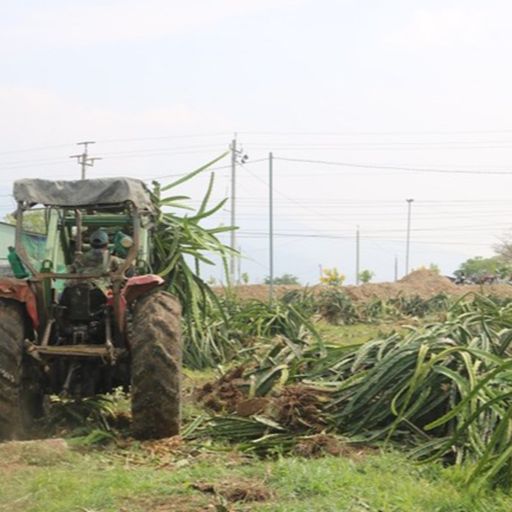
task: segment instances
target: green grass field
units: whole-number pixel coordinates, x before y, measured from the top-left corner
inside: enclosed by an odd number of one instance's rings
[[[264,460],[238,452],[237,447],[205,442],[187,442],[175,439],[141,443],[121,438],[102,447],[89,447],[79,438],[65,441],[52,440],[0,444],[0,512],[105,512],[172,511],[176,512],[209,511],[227,512],[256,510],[278,512],[342,511],[359,512],[511,512],[512,497],[498,490],[468,488],[464,484],[469,468],[443,467],[439,464],[415,465],[397,448],[387,451],[365,448],[347,448],[345,455],[304,458],[295,456],[279,457]],[[322,335],[330,342],[354,344],[400,326],[385,325],[321,326]],[[193,398],[192,389],[215,377],[213,372],[194,372],[186,371],[185,390],[188,397],[184,409],[185,419],[200,410]]]
[[[508,512],[512,509],[512,498],[497,492],[478,492],[462,487],[463,473],[460,469],[443,468],[438,465],[415,466],[399,453],[365,453],[352,457],[324,457],[316,459],[304,459],[293,457],[264,461],[243,456],[234,451],[220,451],[205,447],[174,445],[168,450],[155,452],[155,447],[134,445],[129,448],[114,448],[90,451],[49,451],[44,442],[28,450],[21,446],[12,446],[8,455],[2,452],[0,464],[0,510],[40,512],[102,511],[190,511],[209,510],[226,511],[249,510],[298,512],[321,511],[400,511],[463,512],[483,511]]]

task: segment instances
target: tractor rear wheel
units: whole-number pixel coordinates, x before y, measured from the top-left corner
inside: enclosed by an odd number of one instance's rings
[[[25,315],[22,304],[12,300],[0,299],[0,439],[11,439],[22,435],[23,417],[22,375],[23,345],[25,334]]]
[[[156,291],[138,300],[133,309],[132,326],[130,339],[131,351],[131,389],[132,411],[132,428],[134,436],[140,439],[160,438],[172,436],[179,433],[181,414],[180,408],[181,390],[181,365],[182,357],[181,334],[181,306],[175,297],[165,291]]]

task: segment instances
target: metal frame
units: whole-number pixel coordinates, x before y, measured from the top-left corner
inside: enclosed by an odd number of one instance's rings
[[[28,256],[22,240],[23,226],[23,213],[28,209],[20,202],[17,209],[16,216],[16,226],[15,249],[24,264],[30,271],[32,275],[31,281],[38,281],[44,279],[85,279],[106,277],[110,277],[113,281],[125,277],[124,274],[136,260],[139,253],[141,234],[141,219],[138,209],[132,205],[131,210],[131,215],[133,231],[133,244],[126,257],[124,265],[115,272],[106,272],[99,274],[58,273],[54,272],[42,272],[34,267]],[[77,238],[80,242],[79,250],[81,251],[81,227],[78,229]],[[82,217],[80,213],[77,217],[81,223]]]
[[[151,223],[142,226],[143,217],[136,206],[132,202],[116,205],[101,205],[101,207],[124,208],[130,212],[126,214],[105,214],[105,226],[120,226],[131,223],[133,232],[132,236],[133,244],[129,250],[122,266],[113,272],[93,273],[84,273],[69,272],[61,273],[55,272],[52,266],[56,264],[58,247],[63,246],[59,231],[72,224],[77,226],[76,245],[75,256],[82,252],[83,234],[83,225],[90,224],[102,225],[102,215],[84,215],[81,210],[86,208],[73,208],[75,215],[73,224],[70,218],[64,218],[60,230],[58,225],[58,219],[50,215],[49,228],[47,239],[47,257],[42,263],[43,267],[38,270],[31,262],[22,239],[23,229],[23,216],[25,211],[30,210],[30,206],[22,202],[18,202],[16,217],[16,226],[15,249],[21,260],[31,274],[29,280],[35,289],[41,323],[39,333],[43,340],[49,338],[52,324],[54,320],[50,309],[52,302],[52,280],[56,279],[69,280],[84,280],[106,278],[112,283],[113,301],[113,316],[116,327],[116,333],[123,336],[124,326],[122,296],[122,290],[126,277],[127,270],[136,262],[138,257],[148,257],[149,252],[147,247],[140,247],[141,241],[147,244],[151,241],[145,232],[150,227]],[[64,211],[68,209],[59,206],[54,208],[59,211]],[[101,208],[97,205],[90,205],[89,208]],[[51,210],[53,206],[49,205],[46,211]],[[44,268],[45,261],[48,265],[48,269]],[[109,347],[109,355],[114,355]],[[113,333],[109,333],[109,343],[111,337]]]

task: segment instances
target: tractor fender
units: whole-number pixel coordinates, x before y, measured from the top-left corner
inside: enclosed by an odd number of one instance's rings
[[[151,274],[148,275],[129,277],[121,292],[119,299],[119,305],[117,309],[115,306],[115,300],[113,296],[110,296],[107,303],[114,308],[116,321],[117,325],[121,332],[125,330],[126,314],[126,310],[129,304],[149,291],[162,285],[165,281],[159,276]]]
[[[29,317],[30,317],[34,329],[38,329],[40,322],[37,306],[37,301],[35,293],[32,289],[28,281],[21,279],[5,277],[0,278],[0,298],[7,298],[24,304]]]
[[[142,295],[163,284],[165,280],[161,277],[153,274],[148,274],[148,275],[129,277],[122,291],[122,296],[126,302],[126,304],[130,304],[134,300],[138,298]]]

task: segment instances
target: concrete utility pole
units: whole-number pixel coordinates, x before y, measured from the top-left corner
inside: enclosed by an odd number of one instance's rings
[[[395,254],[394,265],[394,281],[397,282],[398,280],[398,258]]]
[[[356,285],[359,285],[360,281],[360,277],[359,279],[360,273],[360,233],[359,226],[357,226],[356,233],[356,277],[355,282],[356,280]]]
[[[406,200],[408,205],[407,219],[407,223],[406,246],[406,250],[405,271],[405,275],[408,275],[409,271],[410,244],[411,219],[411,210],[412,202],[415,200],[411,198]]]
[[[84,149],[83,153],[75,155],[71,155],[70,158],[76,158],[78,163],[81,167],[81,179],[84,180],[86,179],[86,166],[92,167],[94,165],[94,161],[101,160],[101,157],[88,157],[88,145],[96,143],[93,141],[83,141],[76,144],[79,145],[83,145]]]
[[[242,266],[241,262],[242,248],[241,246],[238,247],[238,251],[237,268],[237,285],[241,285]]]
[[[236,167],[238,163],[243,164],[249,159],[248,155],[244,154],[242,148],[238,149],[237,147],[236,132],[235,135],[230,146],[231,154],[231,227],[236,228]],[[235,254],[236,248],[236,232],[233,228],[230,233],[230,245],[232,252],[230,259],[229,272],[229,280],[231,285],[236,284],[237,280],[236,276],[237,268],[237,261],[240,257]],[[238,277],[238,284],[240,280],[240,274]]]
[[[236,256],[234,252],[236,249],[236,234],[235,230],[236,222],[236,170],[237,146],[236,135],[231,144],[231,220],[230,245],[232,252],[230,258],[230,278],[231,284],[235,284],[236,262]]]
[[[270,279],[269,288],[269,301],[272,302],[274,293],[273,287],[274,275],[274,265],[273,228],[273,155],[271,151],[269,154],[269,281]]]

